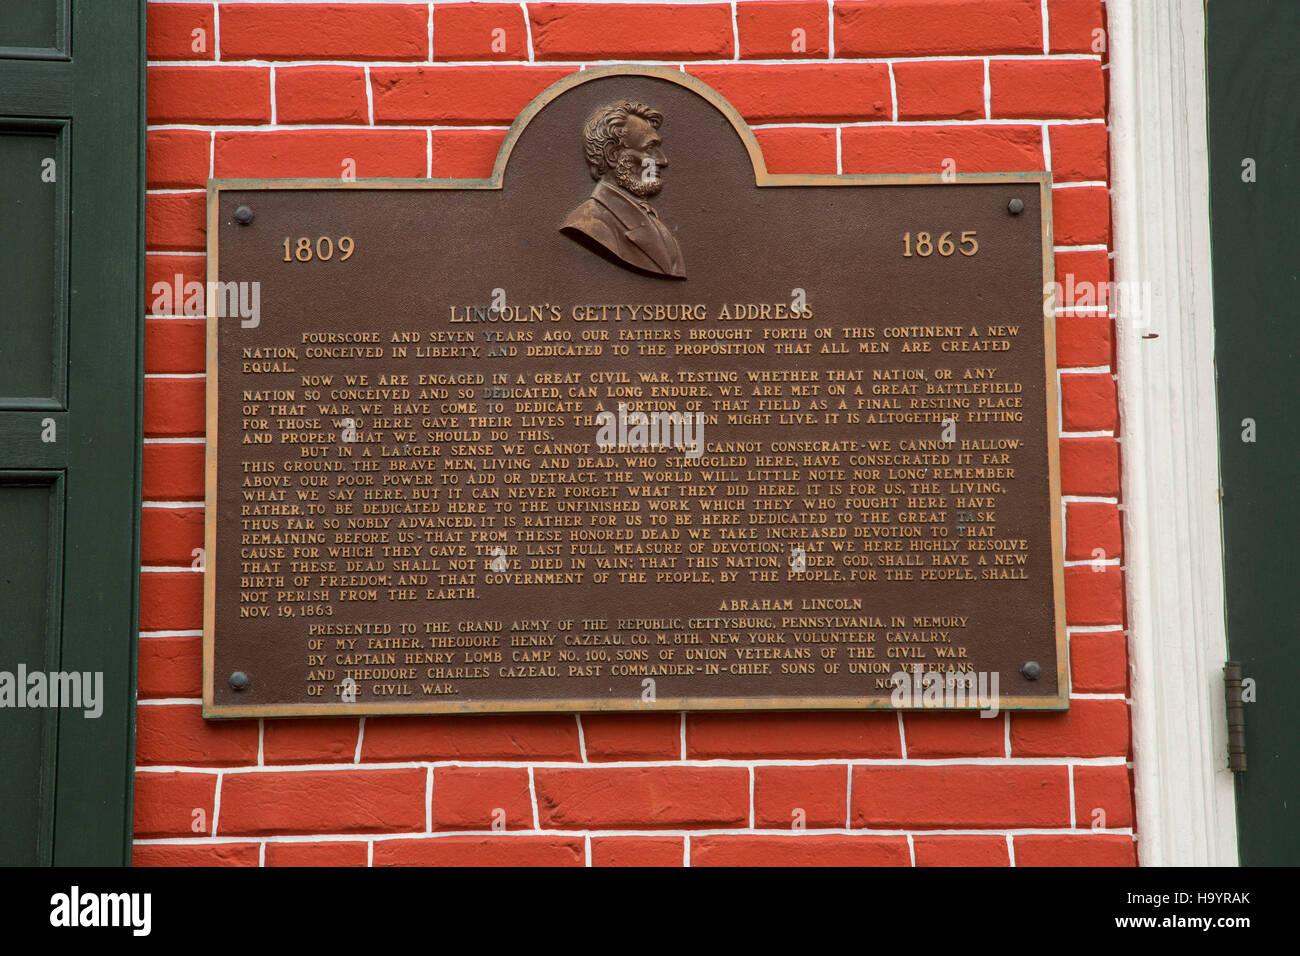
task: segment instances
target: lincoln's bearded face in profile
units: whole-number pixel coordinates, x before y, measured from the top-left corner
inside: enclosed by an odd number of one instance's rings
[[[663,117],[655,111],[647,111],[646,115],[630,114],[624,123],[620,139],[621,147],[616,150],[616,163],[613,169],[614,182],[636,195],[644,197],[656,195],[662,188],[661,170],[667,167],[668,161],[661,147],[661,140],[658,130]]]
[[[660,219],[646,199],[657,195],[663,187],[662,172],[668,165],[660,134],[664,116],[658,111],[638,102],[622,101],[596,109],[583,127],[583,150],[590,174],[598,182],[590,197],[568,216],[560,230],[597,252],[635,270],[659,276],[685,278],[684,261],[674,233]]]

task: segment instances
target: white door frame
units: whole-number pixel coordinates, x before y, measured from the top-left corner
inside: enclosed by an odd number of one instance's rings
[[[1203,0],[1111,0],[1107,3],[1110,61],[1110,128],[1115,275],[1121,294],[1116,314],[1128,610],[1138,862],[1142,865],[1237,865],[1234,783],[1227,765],[1222,665],[1226,657],[1211,274]]]

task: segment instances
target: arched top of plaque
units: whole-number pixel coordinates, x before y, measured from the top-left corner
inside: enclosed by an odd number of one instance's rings
[[[516,143],[535,118],[554,101],[570,91],[594,83],[601,89],[609,85],[602,82],[614,78],[645,78],[665,82],[695,95],[712,107],[726,119],[745,150],[753,170],[755,185],[797,185],[808,181],[809,177],[800,175],[779,175],[774,177],[768,172],[762,151],[749,125],[725,97],[703,81],[689,74],[668,67],[648,65],[620,65],[616,64],[588,69],[568,76],[552,84],[530,102],[515,119],[499,149],[490,180],[498,188],[502,183]],[[628,98],[607,90],[603,96],[612,102]],[[812,177],[816,179],[830,179],[835,177]]]

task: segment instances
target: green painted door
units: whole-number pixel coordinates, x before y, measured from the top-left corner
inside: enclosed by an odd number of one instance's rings
[[[1255,685],[1256,702],[1245,705],[1247,769],[1236,777],[1240,861],[1243,865],[1300,864],[1300,660],[1295,610],[1300,532],[1300,417],[1296,409],[1300,346],[1300,55],[1300,4],[1273,0],[1208,0],[1207,38],[1212,250],[1227,623],[1230,656]]]
[[[0,0],[0,706],[0,864],[122,864],[130,860],[141,415],[142,315],[141,289],[143,0]]]

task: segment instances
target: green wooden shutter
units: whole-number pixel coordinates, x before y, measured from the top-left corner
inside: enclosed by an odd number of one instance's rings
[[[0,5],[0,671],[102,673],[102,715],[92,720],[80,709],[0,708],[0,864],[122,864],[130,861],[141,444],[143,15],[143,0],[5,0]]]
[[[1300,541],[1300,417],[1296,408],[1300,329],[1300,114],[1296,93],[1300,92],[1300,5],[1265,0],[1214,0],[1206,6],[1212,260],[1225,564],[1226,624],[1230,655],[1257,685],[1257,701],[1245,706],[1247,770],[1236,778],[1239,857],[1243,865],[1295,865],[1300,859],[1300,659],[1296,653],[1297,546]]]

